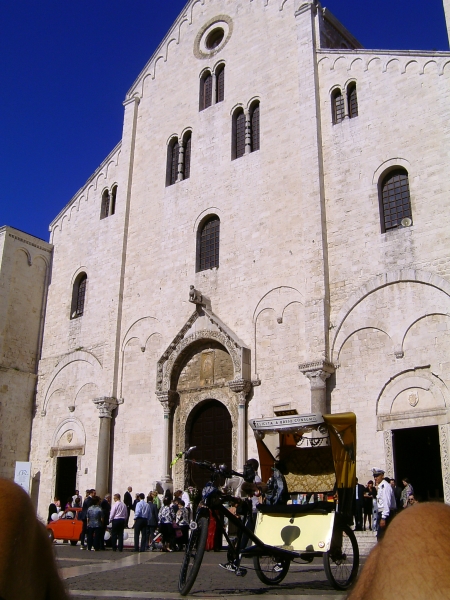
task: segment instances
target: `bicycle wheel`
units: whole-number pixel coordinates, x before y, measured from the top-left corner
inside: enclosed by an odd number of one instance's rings
[[[268,585],[277,584],[281,582],[286,576],[289,570],[290,565],[290,561],[285,559],[280,559],[273,556],[254,556],[253,561],[256,574],[260,581]]]
[[[178,586],[180,594],[184,596],[188,594],[194,583],[201,565],[206,545],[208,530],[209,519],[205,517],[201,517],[197,523],[197,528],[192,530],[181,567]]]
[[[341,590],[345,590],[349,588],[356,578],[359,566],[359,550],[356,538],[354,533],[347,525],[343,525],[342,532],[342,547],[336,550],[331,550],[323,555],[324,568],[327,578],[334,589]]]

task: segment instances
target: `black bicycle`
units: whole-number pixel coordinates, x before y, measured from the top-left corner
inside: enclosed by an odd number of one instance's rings
[[[191,530],[189,539],[180,572],[178,588],[181,595],[186,596],[194,584],[202,562],[206,546],[210,519],[215,519],[217,527],[228,543],[227,562],[221,566],[238,576],[246,576],[247,570],[241,566],[242,558],[252,558],[257,577],[264,583],[270,585],[277,584],[284,580],[289,570],[291,562],[299,560],[308,563],[316,557],[323,557],[324,567],[328,580],[335,589],[344,590],[349,588],[356,578],[359,565],[359,552],[357,542],[353,532],[339,517],[335,510],[334,503],[322,502],[306,505],[260,505],[256,532],[262,531],[261,539],[245,524],[251,515],[251,502],[224,494],[217,486],[217,481],[221,478],[241,477],[245,479],[244,475],[207,461],[197,461],[186,458],[186,462],[210,471],[211,479],[202,490],[202,500],[190,526]],[[331,524],[332,531],[328,550],[316,551],[307,547],[305,551],[294,551],[292,545],[300,535],[300,529],[297,524],[307,516],[325,520]],[[231,540],[223,524],[225,516],[237,529],[237,537]],[[236,516],[225,507],[224,502],[239,502],[240,517]],[[281,544],[273,545],[264,542],[268,535],[280,538]],[[254,545],[243,547],[242,541],[250,540]]]

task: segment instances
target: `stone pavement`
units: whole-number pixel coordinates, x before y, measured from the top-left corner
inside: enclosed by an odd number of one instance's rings
[[[73,547],[69,545],[55,544],[55,551],[62,576],[73,599],[99,600],[105,598],[112,600],[120,598],[162,600],[180,599],[177,589],[178,576],[183,553],[173,553],[150,552],[136,554],[126,550],[122,553],[113,553],[110,549],[103,552],[80,552],[80,546]],[[204,600],[227,600],[234,598],[245,600],[251,597],[264,595],[265,600],[293,600],[299,597],[312,600],[324,600],[345,599],[345,593],[333,590],[326,579],[321,558],[310,564],[293,564],[285,580],[279,585],[267,586],[261,583],[252,569],[253,565],[250,561],[244,561],[243,566],[249,567],[248,576],[239,579],[233,574],[225,571],[217,565],[221,562],[226,562],[226,553],[206,552],[195,584],[189,597]]]

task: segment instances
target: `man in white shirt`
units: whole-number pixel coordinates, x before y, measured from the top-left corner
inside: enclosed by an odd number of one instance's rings
[[[372,470],[377,490],[377,508],[378,512],[377,523],[377,540],[380,541],[383,537],[390,520],[391,514],[390,515],[391,506],[395,505],[395,499],[392,487],[384,478],[385,473],[383,469],[377,468],[373,468]]]
[[[115,552],[117,548],[117,540],[119,553],[123,551],[123,538],[125,525],[128,521],[128,511],[126,505],[121,501],[121,497],[118,493],[114,495],[114,504],[112,507],[109,518],[112,525],[111,536],[112,548]]]

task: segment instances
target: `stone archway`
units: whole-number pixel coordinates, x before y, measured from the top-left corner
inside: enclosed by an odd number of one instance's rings
[[[164,472],[161,480],[164,487],[184,485],[184,468],[182,460],[176,464],[172,474],[171,460],[174,455],[187,447],[185,425],[191,412],[199,403],[209,399],[217,400],[226,406],[231,417],[232,427],[232,464],[235,468],[245,462],[246,450],[246,431],[247,397],[252,387],[250,379],[250,350],[220,319],[204,306],[197,306],[196,310],[164,353],[158,363],[157,380],[157,395],[164,408],[164,433],[163,464]],[[198,329],[194,331],[193,326],[198,320]]]

